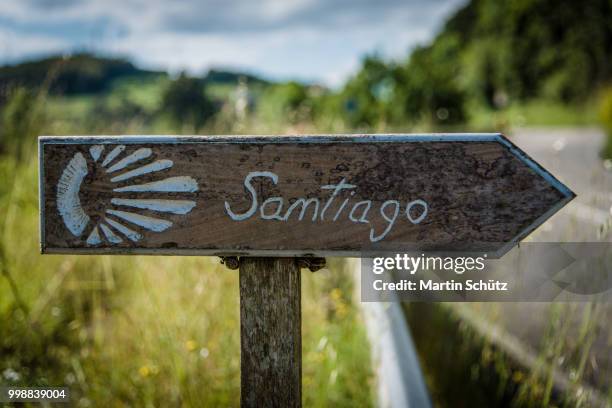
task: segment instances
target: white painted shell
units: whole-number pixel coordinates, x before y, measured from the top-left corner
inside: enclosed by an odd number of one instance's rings
[[[120,193],[131,192],[156,193],[183,192],[187,193],[198,191],[198,183],[190,176],[175,176],[143,184],[128,185],[112,189],[118,195],[111,199],[111,204],[117,208],[107,208],[104,220],[92,228],[86,240],[86,245],[95,246],[105,243],[118,244],[124,241],[123,237],[135,243],[144,237],[137,229],[142,229],[154,232],[161,232],[171,227],[172,221],[144,215],[133,211],[144,210],[183,215],[189,213],[196,205],[195,201],[188,200],[162,199],[154,197],[140,199],[122,198]],[[57,186],[57,207],[66,227],[76,237],[81,236],[89,224],[90,218],[81,205],[79,194],[82,182],[88,173],[87,161],[83,153],[76,153],[63,171]],[[150,157],[152,152],[151,148],[140,148],[122,158],[120,156],[126,148],[125,144],[116,146],[98,163],[105,149],[103,144],[90,147],[89,152],[94,165],[102,166],[108,174],[118,172],[133,164]],[[123,182],[135,177],[172,168],[174,163],[170,160],[162,159],[113,176],[110,181],[114,183]]]
[[[76,153],[64,170],[57,185],[57,208],[66,226],[73,235],[80,236],[87,225],[89,221],[89,217],[84,211],[80,204],[79,193],[82,182],[88,172],[86,160],[81,153]]]

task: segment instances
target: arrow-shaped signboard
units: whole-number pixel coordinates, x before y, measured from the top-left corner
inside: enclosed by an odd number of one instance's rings
[[[41,245],[43,253],[121,253],[293,256],[357,256],[374,251],[395,252],[418,248],[422,250],[495,250],[514,245],[573,198],[573,193],[501,134],[371,135],[278,137],[140,136],[101,137],[40,137],[40,161]]]

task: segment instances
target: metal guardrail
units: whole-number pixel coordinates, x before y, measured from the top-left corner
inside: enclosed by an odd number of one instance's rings
[[[404,315],[399,302],[362,302],[361,305],[371,346],[372,365],[377,378],[377,386],[378,406],[385,408],[431,408],[431,401],[419,363],[415,347]],[[349,260],[356,275],[355,280],[358,293],[360,281],[360,260]]]

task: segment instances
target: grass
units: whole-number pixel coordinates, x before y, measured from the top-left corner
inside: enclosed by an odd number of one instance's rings
[[[590,304],[562,303],[552,304],[547,312],[548,326],[536,346],[534,361],[528,364],[529,358],[515,356],[516,350],[501,343],[512,340],[504,336],[496,340],[492,334],[492,325],[497,326],[495,314],[500,312],[497,304],[439,304],[413,303],[403,305],[419,355],[425,378],[435,406],[444,407],[481,406],[544,407],[587,407],[595,404],[584,388],[585,383],[597,388],[603,401],[612,402],[612,390],[606,377],[606,361],[600,361],[601,367],[597,367],[595,355],[591,349],[596,338],[605,342],[610,326],[605,320],[606,307],[602,304],[594,303]],[[564,387],[554,383],[564,371],[569,380]]]
[[[41,256],[38,245],[38,210],[36,154],[33,140],[29,140],[21,162],[6,154],[0,156],[0,301],[0,383],[27,386],[69,386],[76,406],[235,406],[239,404],[240,348],[238,273],[224,268],[215,257]],[[367,338],[353,289],[352,276],[342,262],[331,260],[328,270],[315,273],[303,272],[302,324],[303,340],[303,401],[306,406],[371,406],[373,402],[373,382]],[[51,99],[44,105],[50,122],[36,132],[62,134],[78,128],[82,112],[96,102],[85,97],[61,100]],[[83,127],[80,133],[93,132],[91,128]],[[143,129],[133,125],[136,132]]]
[[[504,359],[500,360],[501,355],[498,350],[492,349],[474,330],[441,304],[413,303],[405,303],[404,310],[418,353],[426,383],[435,407],[462,407],[509,406],[516,391],[516,384],[505,384],[502,377],[497,372],[494,362],[497,360],[506,364]]]
[[[535,100],[518,104],[512,104],[502,110],[492,110],[477,106],[470,108],[470,125],[477,129],[500,130],[516,127],[561,126],[569,127],[582,126],[592,126],[598,123],[596,102],[594,98],[579,106],[565,104],[543,100]]]
[[[114,103],[121,103],[126,100],[139,106],[149,113],[154,112],[159,106],[162,99],[164,89],[168,86],[169,82],[168,76],[163,75],[158,76],[149,76],[142,78],[130,78],[120,79],[113,82],[111,89],[109,93],[109,98],[114,99]]]

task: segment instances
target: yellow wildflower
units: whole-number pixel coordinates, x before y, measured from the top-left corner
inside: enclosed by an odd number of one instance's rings
[[[150,370],[148,366],[146,365],[142,366],[138,369],[139,373],[142,377],[148,377],[150,374]]]
[[[193,340],[189,340],[185,342],[185,347],[189,352],[194,351],[197,347],[197,343]]]

